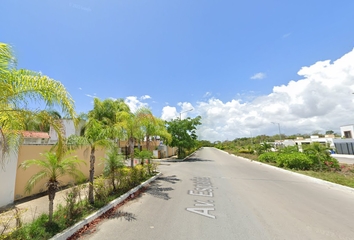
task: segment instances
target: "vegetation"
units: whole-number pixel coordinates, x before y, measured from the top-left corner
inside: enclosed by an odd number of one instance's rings
[[[185,149],[189,150],[199,145],[198,144],[196,132],[196,127],[201,124],[200,120],[202,119],[199,115],[198,117],[197,117],[193,119],[189,118],[181,120],[182,119],[175,119],[168,122],[167,121],[168,128],[167,126],[167,131],[171,134],[172,138],[172,140],[170,144],[170,146],[174,147],[178,147],[178,158],[182,158],[185,157],[185,153],[184,149]]]
[[[117,115],[118,122],[116,125],[121,128],[124,129],[124,136],[129,140],[130,146],[131,163],[131,167],[134,167],[134,143],[136,139],[137,139],[143,125],[143,123],[148,121],[155,122],[155,118],[152,114],[150,110],[147,108],[139,108],[135,113],[127,112],[119,112]]]
[[[68,193],[66,197],[67,202],[65,206],[59,206],[59,208],[53,215],[52,224],[46,224],[49,219],[48,215],[44,214],[32,222],[24,225],[13,232],[8,237],[8,239],[48,239],[58,233],[75,224],[86,217],[91,214],[137,185],[151,177],[148,173],[147,166],[139,166],[132,169],[125,167],[119,168],[116,178],[116,190],[113,186],[110,177],[106,178],[104,176],[96,177],[93,184],[96,197],[96,202],[92,205],[87,198],[81,199],[80,192],[85,186],[85,184],[73,187]]]
[[[8,44],[0,43],[0,90],[1,94],[0,99],[0,149],[1,151],[0,162],[3,163],[6,155],[12,149],[17,150],[19,143],[18,139],[23,135],[21,131],[33,125],[34,118],[39,115],[52,125],[57,132],[59,137],[59,142],[57,152],[58,158],[62,153],[62,149],[64,140],[60,130],[60,126],[50,114],[43,114],[39,112],[27,110],[29,102],[44,102],[47,106],[51,106],[55,105],[60,106],[62,111],[70,115],[75,121],[76,115],[74,108],[74,102],[69,94],[61,83],[50,78],[38,72],[25,69],[17,69],[17,61],[11,48]]]
[[[67,147],[74,149],[81,147],[88,148],[90,149],[90,162],[89,183],[90,181],[89,188],[89,200],[92,205],[94,202],[93,184],[94,176],[94,166],[96,158],[95,157],[95,151],[97,147],[112,146],[112,143],[107,137],[109,133],[109,128],[105,126],[100,122],[95,119],[90,118],[85,128],[84,136],[71,135],[67,141]]]
[[[45,159],[37,159],[25,161],[19,166],[26,170],[28,168],[32,165],[38,166],[41,170],[33,175],[28,181],[25,187],[26,192],[30,193],[35,185],[42,179],[46,179],[46,186],[48,190],[49,206],[49,223],[52,223],[54,198],[59,186],[59,179],[61,176],[68,175],[74,177],[75,179],[79,179],[84,177],[83,173],[76,168],[81,164],[79,163],[86,163],[82,160],[78,160],[76,156],[68,157],[64,158],[60,160],[56,155],[50,152],[45,152],[47,153],[41,154]],[[66,152],[66,156],[72,152]]]

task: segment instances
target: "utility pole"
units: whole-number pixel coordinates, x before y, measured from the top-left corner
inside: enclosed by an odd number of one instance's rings
[[[280,127],[280,123],[272,122],[270,123],[275,124],[279,125],[278,126],[280,141],[280,148],[282,145],[281,144],[282,140]]]

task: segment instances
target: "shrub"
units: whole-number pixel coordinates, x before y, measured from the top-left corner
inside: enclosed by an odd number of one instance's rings
[[[313,162],[308,156],[300,152],[298,153],[278,154],[277,159],[276,157],[277,166],[282,167],[284,167],[299,170],[308,170],[312,168],[313,166]]]
[[[254,150],[250,149],[241,149],[237,151],[240,153],[244,153],[253,154],[254,152]]]
[[[278,154],[277,152],[266,152],[268,153],[264,153],[260,155],[258,159],[260,160],[258,161],[265,162],[276,163],[276,161]]]

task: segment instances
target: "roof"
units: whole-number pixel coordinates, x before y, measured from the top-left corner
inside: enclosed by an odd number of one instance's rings
[[[31,138],[50,138],[49,134],[45,132],[41,132],[29,131],[24,131],[22,132],[24,137]]]

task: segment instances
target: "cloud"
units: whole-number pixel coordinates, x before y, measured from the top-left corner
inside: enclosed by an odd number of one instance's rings
[[[140,99],[141,100],[150,99],[152,98],[148,95],[143,95],[145,96],[141,96]]]
[[[263,79],[267,76],[265,75],[267,74],[260,72],[258,73],[257,73],[251,77],[249,78],[252,79]]]
[[[96,96],[88,95],[90,94],[84,94],[87,96],[93,98],[97,97]]]
[[[203,97],[204,98],[210,97],[212,94],[210,92],[206,92]]]
[[[354,67],[354,49],[332,63],[330,60],[317,62],[310,66],[303,67],[297,72],[301,79],[296,81],[290,81],[286,84],[279,86],[274,86],[273,90],[270,94],[256,97],[252,100],[247,102],[243,102],[239,99],[234,99],[224,102],[216,98],[211,98],[206,101],[196,102],[193,114],[202,116],[202,124],[198,129],[198,134],[201,139],[206,139],[212,141],[229,139],[230,140],[240,137],[250,136],[251,131],[253,136],[264,134],[269,135],[273,135],[278,133],[278,126],[271,123],[274,122],[280,123],[281,132],[288,135],[299,133],[310,133],[317,129],[323,132],[327,130],[340,131],[339,126],[352,123],[354,108]],[[164,116],[176,116],[177,112],[175,108],[171,107],[165,107],[163,111]],[[177,105],[185,109],[192,107],[191,103],[180,103]]]
[[[291,34],[292,33],[288,33],[286,34],[285,34],[281,37],[285,38],[289,37]]]
[[[176,107],[165,106],[162,110],[162,114],[161,119],[168,121],[172,119],[174,119],[178,117],[179,115],[177,111]]]
[[[77,89],[82,90],[82,88],[80,87]]]
[[[140,102],[136,96],[128,96],[130,97],[126,97],[126,99],[124,101],[129,107],[131,111],[131,112],[135,112],[138,108],[142,107],[146,107],[149,105],[146,103]]]

